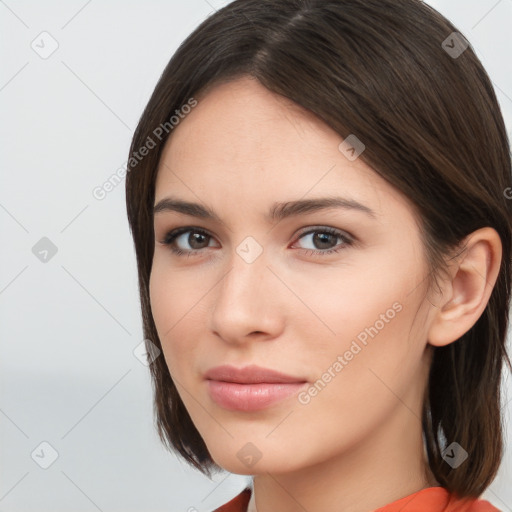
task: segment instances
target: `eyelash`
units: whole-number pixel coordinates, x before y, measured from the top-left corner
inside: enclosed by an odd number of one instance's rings
[[[197,233],[213,239],[212,235],[211,235],[202,229],[188,226],[169,231],[160,243],[169,247],[172,252],[178,256],[187,255],[188,257],[198,255],[203,252],[203,249],[185,251],[181,249],[177,248],[173,245],[176,239],[181,235],[188,232]],[[354,240],[346,235],[342,232],[333,228],[327,227],[320,228],[315,228],[305,232],[301,233],[297,240],[298,240],[312,233],[326,233],[337,236],[339,238],[344,242],[336,248],[324,250],[319,250],[303,249],[307,255],[326,255],[336,253],[354,244]]]

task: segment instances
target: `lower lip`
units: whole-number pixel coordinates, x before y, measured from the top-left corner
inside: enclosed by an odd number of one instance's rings
[[[304,382],[290,383],[264,383],[244,384],[219,381],[207,380],[208,389],[210,396],[217,404],[226,409],[244,411],[254,411],[264,409],[275,403],[285,399],[295,394],[302,388],[308,384]]]

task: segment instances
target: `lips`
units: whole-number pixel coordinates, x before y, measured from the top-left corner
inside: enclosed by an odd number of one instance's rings
[[[211,399],[218,405],[227,410],[247,412],[265,409],[296,394],[307,385],[307,381],[302,378],[288,375],[269,369],[253,365],[239,369],[232,366],[220,366],[208,370],[205,375],[207,389]]]
[[[303,383],[307,381],[304,378],[291,376],[274,370],[254,365],[247,366],[243,368],[238,368],[228,365],[224,365],[212,368],[206,372],[205,377],[207,380],[211,380],[244,384],[267,383]]]

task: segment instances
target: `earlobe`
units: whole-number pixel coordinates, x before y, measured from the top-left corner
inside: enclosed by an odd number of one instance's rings
[[[457,340],[472,328],[485,310],[498,276],[502,257],[502,247],[499,235],[493,228],[486,227],[475,231],[466,237],[461,244],[464,249],[451,264],[449,270],[449,275],[442,286],[443,292],[433,309],[433,316],[428,333],[428,343],[435,346],[444,346]]]

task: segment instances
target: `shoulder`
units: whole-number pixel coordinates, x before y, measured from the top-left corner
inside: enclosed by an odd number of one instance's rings
[[[374,512],[421,512],[425,511],[432,512],[502,512],[486,500],[475,498],[461,498],[440,486],[423,489],[378,509]]]
[[[488,501],[484,499],[476,498],[471,498],[467,497],[458,500],[455,494],[449,494],[449,501],[446,507],[445,512],[502,512]]]
[[[403,512],[413,511],[416,512],[420,509],[424,510],[444,512],[502,512],[488,501],[481,499],[467,499],[461,500],[456,498],[443,488],[439,487],[426,489],[390,504],[383,508],[379,509],[374,512],[395,512],[395,510]],[[251,497],[252,489],[247,486],[243,491],[226,503],[211,512],[248,512],[248,505]]]
[[[251,490],[248,486],[244,490],[228,502],[213,511],[214,512],[247,512],[247,509],[251,494]],[[479,511],[479,510],[475,512],[486,512],[484,511]]]
[[[481,499],[476,499],[469,504],[466,508],[461,508],[460,511],[463,512],[501,512],[499,509],[492,505],[489,501]],[[453,510],[458,510],[457,508]]]

